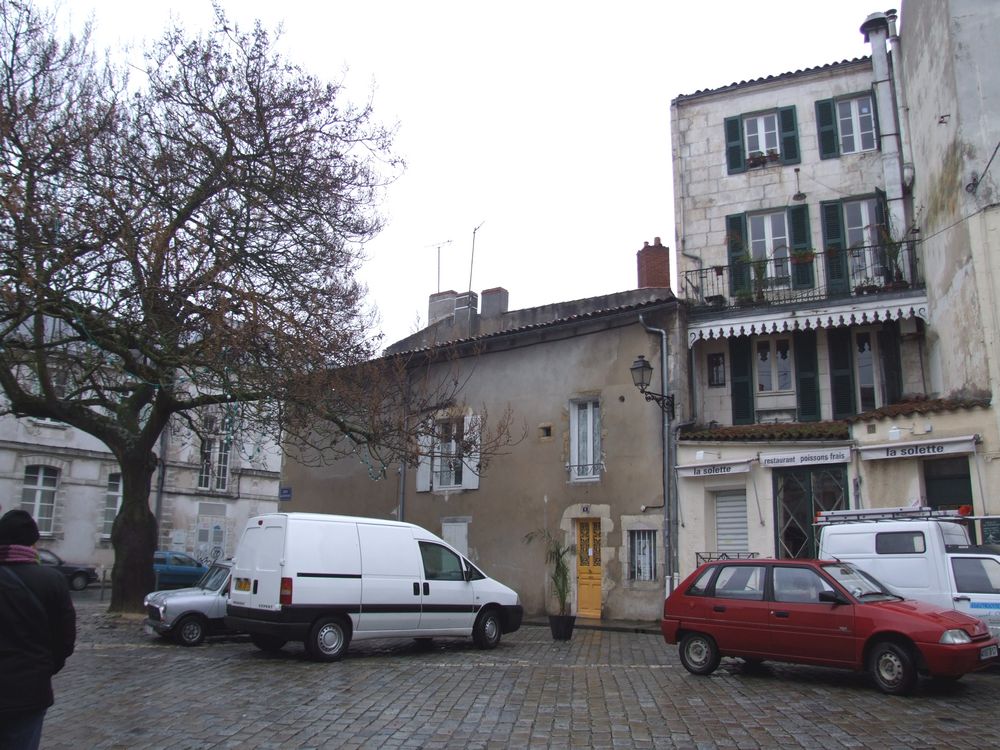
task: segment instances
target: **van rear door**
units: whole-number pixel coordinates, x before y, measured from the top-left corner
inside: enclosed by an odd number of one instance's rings
[[[960,554],[949,554],[949,559],[954,593],[954,607],[958,610],[983,620],[987,625],[994,636],[1000,637],[1000,559],[992,555]]]
[[[279,600],[281,576],[281,563],[283,556],[287,517],[279,515],[251,519],[240,542],[234,564],[233,583],[231,587],[230,600],[233,605],[262,609],[275,610],[280,608]]]

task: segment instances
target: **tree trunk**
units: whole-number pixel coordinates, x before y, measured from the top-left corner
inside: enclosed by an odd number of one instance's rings
[[[122,506],[114,522],[111,539],[115,552],[115,559],[112,576],[110,611],[127,612],[143,612],[143,597],[154,589],[153,554],[157,547],[158,535],[157,521],[149,506],[152,478],[157,466],[156,455],[150,451],[143,454],[128,454],[119,459],[122,476]]]

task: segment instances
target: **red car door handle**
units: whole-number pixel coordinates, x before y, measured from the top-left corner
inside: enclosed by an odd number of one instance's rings
[[[716,605],[713,607],[713,611],[718,612],[724,612],[726,611],[726,607],[722,605]]]
[[[789,611],[772,611],[771,614],[775,616],[781,618],[789,618]]]

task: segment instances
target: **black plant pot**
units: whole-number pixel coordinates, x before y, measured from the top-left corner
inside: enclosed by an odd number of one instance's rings
[[[571,639],[576,617],[575,615],[549,615],[549,621],[551,633],[554,640],[569,640]]]

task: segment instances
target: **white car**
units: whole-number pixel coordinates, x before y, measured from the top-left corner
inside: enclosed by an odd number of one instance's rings
[[[214,562],[194,587],[179,589],[155,591],[147,595],[144,600],[147,616],[144,627],[148,634],[155,634],[165,638],[173,638],[179,645],[190,646],[200,645],[207,635],[227,635],[236,632],[226,626],[224,620],[231,570],[231,562]]]

